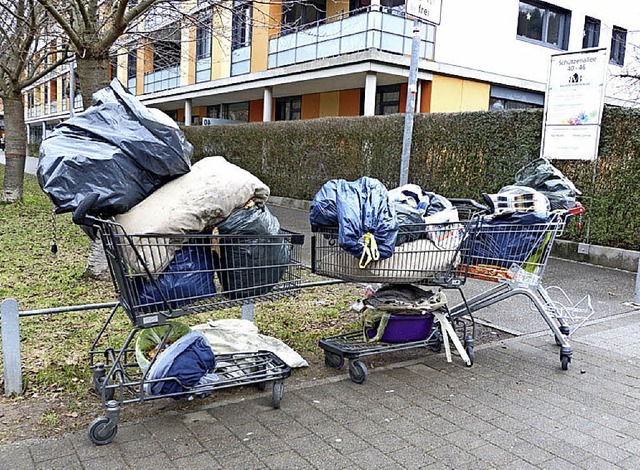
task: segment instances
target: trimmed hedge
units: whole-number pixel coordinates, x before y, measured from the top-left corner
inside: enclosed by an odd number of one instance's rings
[[[194,161],[213,155],[221,155],[254,174],[269,185],[273,194],[309,201],[327,180],[338,178],[354,180],[364,175],[379,178],[389,189],[398,186],[404,121],[403,114],[386,116],[343,118],[323,118],[310,120],[183,128],[195,150]],[[543,114],[541,110],[519,110],[515,111],[433,114],[419,114],[415,116],[409,180],[428,190],[450,197],[467,197],[479,200],[483,192],[492,193],[513,182],[516,171],[539,155]],[[597,167],[591,162],[558,160],[553,163],[583,191],[582,203],[589,209],[583,219],[583,230],[578,230],[579,224],[571,224],[563,238],[601,245],[640,250],[640,115],[640,110],[605,106]]]

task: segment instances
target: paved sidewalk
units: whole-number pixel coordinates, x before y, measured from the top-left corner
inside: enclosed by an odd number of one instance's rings
[[[123,423],[113,443],[99,448],[91,444],[84,433],[68,434],[56,440],[30,441],[0,447],[0,468],[121,469],[170,468],[271,469],[368,469],[380,468],[433,469],[593,469],[616,468],[631,469],[640,467],[640,412],[636,403],[640,395],[639,353],[640,311],[608,318],[580,329],[574,339],[575,359],[568,371],[560,371],[555,343],[548,334],[532,334],[478,347],[475,366],[467,369],[459,359],[449,365],[441,354],[426,353],[419,359],[372,371],[364,385],[355,385],[346,375],[299,387],[286,387],[280,411],[269,407],[270,393],[264,392],[240,402],[203,403],[197,410],[186,414],[171,412],[136,423]]]

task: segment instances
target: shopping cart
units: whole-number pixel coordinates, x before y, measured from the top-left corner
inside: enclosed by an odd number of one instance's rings
[[[563,231],[571,217],[585,212],[584,207],[578,203],[573,209],[562,211],[554,211],[546,215],[535,213],[510,212],[497,215],[485,214],[486,218],[477,216],[483,212],[483,206],[466,199],[450,199],[458,208],[460,214],[473,220],[462,248],[465,258],[463,264],[466,277],[498,283],[495,287],[462,302],[451,308],[451,316],[467,315],[511,297],[522,295],[529,299],[534,309],[538,311],[552,332],[560,349],[561,369],[567,370],[572,357],[572,350],[567,337],[593,314],[590,297],[586,296],[576,303],[571,302],[565,292],[556,287],[544,288],[541,283],[554,242]],[[561,294],[560,300],[551,293]]]
[[[263,389],[268,382],[273,383],[271,404],[278,409],[283,393],[283,382],[290,374],[290,368],[273,353],[266,351],[215,355],[214,380],[194,385],[177,376],[152,377],[150,372],[171,338],[176,319],[182,316],[253,303],[259,300],[279,299],[294,294],[300,285],[303,266],[300,257],[304,236],[284,230],[277,235],[246,236],[207,234],[127,234],[121,225],[89,214],[97,196],[93,195],[83,201],[73,215],[74,223],[96,229],[103,244],[118,302],[103,325],[91,347],[90,356],[94,388],[101,399],[106,415],[95,420],[89,427],[89,437],[96,445],[109,444],[116,435],[120,410],[124,404],[166,398],[191,399],[208,395],[217,390],[251,384]],[[136,356],[136,343],[142,332],[159,326],[158,344],[144,368]],[[120,309],[124,310],[133,326],[124,339],[118,335],[113,320]]]
[[[466,279],[465,252],[465,242],[472,221],[428,224],[403,225],[398,232],[406,241],[395,248],[393,256],[387,259],[365,264],[341,248],[338,242],[338,227],[312,226],[312,271],[317,274],[349,282],[433,286],[439,289],[456,289],[464,300],[461,288]],[[349,362],[348,368],[351,381],[362,384],[367,378],[367,367],[359,358],[367,356],[426,347],[438,352],[444,343],[448,361],[451,361],[450,339],[466,366],[473,365],[475,326],[472,315],[457,314],[455,318],[451,317],[445,305],[433,310],[420,296],[410,300],[396,299],[393,306],[385,306],[382,310],[389,311],[395,309],[405,314],[414,314],[418,323],[431,321],[421,337],[411,337],[407,341],[401,338],[391,341],[385,339],[372,341],[365,331],[355,331],[322,338],[318,345],[324,350],[326,366],[337,369],[342,367],[346,358]]]

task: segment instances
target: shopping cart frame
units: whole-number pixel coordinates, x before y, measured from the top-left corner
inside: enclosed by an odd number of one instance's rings
[[[454,289],[458,291],[463,303],[466,301],[462,287],[466,279],[466,268],[459,262],[463,257],[463,243],[471,221],[405,225],[400,227],[401,232],[417,238],[413,242],[419,244],[416,249],[395,250],[394,257],[400,254],[401,258],[390,268],[383,268],[368,272],[358,271],[356,258],[339,247],[337,227],[312,226],[312,272],[348,282],[413,284],[417,286],[430,286],[442,289]],[[354,383],[363,384],[366,380],[368,372],[365,363],[359,359],[364,357],[417,348],[427,348],[438,353],[444,344],[447,360],[451,363],[450,341],[454,344],[456,351],[466,366],[472,366],[474,361],[475,322],[470,310],[465,314],[459,312],[452,318],[448,309],[432,313],[436,316],[435,325],[430,335],[423,340],[394,343],[380,341],[371,342],[364,338],[362,331],[355,331],[331,336],[320,339],[319,344],[325,355],[325,365],[339,370],[347,358],[350,378]],[[438,246],[420,245],[420,241],[434,233],[441,234],[456,232],[457,239],[451,239],[451,243]],[[405,305],[402,310],[424,313],[419,306]]]
[[[89,439],[98,446],[111,443],[117,432],[121,407],[126,404],[168,398],[189,400],[210,395],[214,391],[238,386],[253,385],[264,391],[267,383],[272,383],[271,406],[279,409],[284,389],[284,380],[291,375],[291,368],[270,351],[245,352],[230,354],[216,354],[216,367],[213,372],[219,376],[219,380],[205,385],[187,386],[177,377],[150,378],[150,371],[163,350],[174,327],[171,321],[183,316],[248,304],[263,300],[271,300],[293,295],[300,287],[303,266],[300,255],[305,235],[283,230],[277,235],[255,236],[184,234],[128,234],[120,224],[91,214],[91,209],[98,198],[95,193],[82,201],[73,215],[73,223],[94,229],[102,241],[118,302],[105,321],[91,346],[90,363],[94,390],[101,399],[106,415],[93,421],[88,430]],[[268,249],[286,247],[289,260],[281,265],[272,265],[234,268],[226,266],[230,276],[244,269],[264,270],[277,268],[282,271],[280,280],[247,289],[219,290],[223,279],[218,276],[218,289],[203,295],[194,295],[189,290],[185,297],[169,297],[160,285],[161,267],[155,265],[157,257],[142,252],[142,248],[190,247],[200,251],[224,248],[226,243],[236,248],[246,243],[253,247]],[[153,327],[166,325],[165,331],[144,372],[136,361],[135,340],[142,331]],[[120,309],[124,311],[133,325],[119,348],[109,345],[109,336],[114,330],[114,316]],[[182,392],[153,394],[148,391],[151,385],[170,382],[180,385]],[[142,300],[142,292],[139,288],[141,280],[159,298],[152,302]],[[208,266],[200,273],[213,276],[215,267],[211,270]],[[153,240],[155,244],[141,243],[141,240]],[[137,262],[138,271],[131,266]]]

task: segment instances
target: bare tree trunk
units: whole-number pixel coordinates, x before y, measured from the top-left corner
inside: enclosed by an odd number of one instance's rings
[[[81,58],[78,54],[76,57],[78,78],[83,102],[83,108],[86,109],[92,104],[92,94],[110,84],[109,78],[108,69],[109,64],[108,55],[103,58],[97,58],[89,57]]]
[[[26,130],[22,97],[21,93],[13,94],[9,96],[3,96],[3,100],[5,117],[5,155],[6,161],[4,181],[2,191],[2,202],[8,203],[12,203],[23,200],[23,193],[24,171],[26,159]]]
[[[87,57],[83,58],[76,54],[77,71],[84,110],[92,105],[92,95],[100,89],[105,87],[109,84],[108,73],[108,56],[101,58]],[[91,241],[87,265],[83,275],[90,278],[101,279],[109,279],[108,267],[105,254],[100,240]]]

